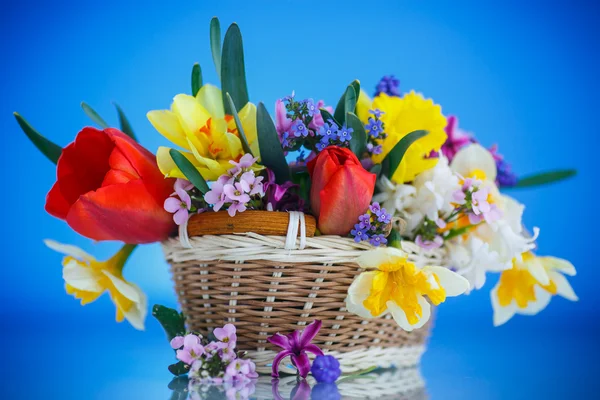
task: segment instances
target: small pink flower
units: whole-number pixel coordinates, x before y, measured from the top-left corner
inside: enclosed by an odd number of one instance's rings
[[[181,348],[184,344],[184,337],[182,336],[175,336],[170,342],[170,344],[173,349],[177,349]]]
[[[187,191],[191,190],[195,187],[192,183],[185,179],[177,178],[175,183],[174,186],[175,191],[177,191],[177,189],[181,189]]]
[[[227,347],[233,347],[234,349],[237,340],[236,329],[233,324],[227,324],[222,328],[218,328],[214,329],[213,333],[216,338],[223,343],[227,344]]]
[[[191,365],[197,360],[205,353],[204,348],[201,344],[198,336],[191,334],[189,334],[184,337],[183,344],[183,349],[177,350],[176,355],[177,359],[189,365]]]
[[[236,182],[233,184],[226,184],[223,189],[223,193],[225,193],[227,200],[232,202],[236,201],[242,203],[246,203],[250,201],[250,197],[247,193],[250,189],[248,185],[245,181],[240,182]]]
[[[177,182],[176,184],[175,192],[179,199],[175,197],[170,197],[165,200],[164,205],[164,209],[168,212],[173,213],[173,219],[177,225],[181,225],[185,223],[189,217],[189,211],[192,205],[190,197],[186,190],[181,187],[177,187]]]
[[[424,240],[421,235],[418,235],[415,240],[415,243],[422,248],[426,250],[430,250],[440,248],[443,244],[444,241],[442,237],[438,235],[432,240]]]
[[[246,204],[240,202],[236,202],[231,204],[228,208],[228,214],[232,217],[236,216],[236,212],[243,212],[247,210],[247,208]]]
[[[226,196],[223,190],[225,185],[220,179],[212,184],[211,190],[207,192],[204,196],[204,200],[209,204],[213,206],[214,211],[219,211],[223,206],[226,200]]]

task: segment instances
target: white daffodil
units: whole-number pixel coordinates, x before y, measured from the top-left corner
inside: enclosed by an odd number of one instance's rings
[[[132,326],[139,330],[144,330],[144,323],[147,311],[147,297],[138,286],[124,280],[122,270],[135,245],[125,245],[112,257],[106,261],[98,261],[92,256],[75,246],[62,244],[51,240],[44,240],[45,244],[52,249],[65,255],[63,262],[63,276],[67,293],[73,295],[76,299],[80,299],[82,305],[93,302],[107,290],[116,307],[116,317],[117,323],[127,319]]]
[[[414,202],[414,197],[416,193],[416,189],[414,186],[406,184],[395,184],[383,174],[376,184],[380,192],[373,197],[373,202],[379,202],[383,208],[385,208],[388,213],[393,216],[398,212],[402,212],[412,206]]]
[[[497,171],[496,163],[491,153],[481,145],[474,143],[472,143],[460,149],[456,154],[451,163],[451,169],[460,175],[465,178],[474,178],[484,181],[495,182]]]
[[[408,260],[408,255],[404,251],[390,247],[366,251],[357,260],[359,266],[367,270],[358,275],[348,290],[348,295],[346,299],[346,307],[349,312],[356,314],[363,318],[374,318],[390,312],[399,326],[407,331],[420,328],[430,319],[431,307],[425,296],[435,305],[443,303],[447,297],[457,296],[466,292],[469,288],[469,284],[466,279],[444,267],[436,266],[428,266],[420,268]]]
[[[563,274],[574,276],[576,271],[573,265],[568,261],[553,257],[538,257],[529,252],[522,255],[520,259],[514,259],[512,268],[502,272],[498,283],[491,292],[491,300],[494,312],[494,327],[505,323],[516,314],[527,315],[534,315],[540,312],[547,306],[554,295],[558,295],[572,301],[578,301],[577,297],[571,286]]]
[[[457,270],[457,273],[463,276],[469,281],[471,290],[477,290],[484,286],[487,272],[499,272],[510,268],[512,264],[508,262],[503,263],[499,261],[499,254],[495,251],[491,250],[489,244],[484,242],[479,238],[470,234],[466,239],[459,237],[451,241],[446,242],[449,265]]]

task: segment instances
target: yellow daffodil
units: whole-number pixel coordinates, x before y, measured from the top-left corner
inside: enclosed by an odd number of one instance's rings
[[[562,259],[551,257],[538,257],[529,252],[522,254],[521,260],[515,258],[511,269],[502,272],[498,283],[491,292],[491,299],[494,312],[494,325],[498,326],[504,324],[516,314],[527,315],[534,315],[540,312],[547,306],[554,295],[558,295],[572,301],[578,301],[577,297],[569,283],[563,274],[574,276],[577,272],[571,263]]]
[[[362,272],[350,286],[346,300],[346,307],[349,312],[356,314],[363,318],[376,318],[389,311],[400,327],[408,331],[422,327],[429,320],[431,312],[430,303],[423,296],[427,296],[430,302],[436,305],[443,303],[447,297],[457,296],[466,292],[469,288],[469,284],[466,279],[446,268],[438,266],[428,266],[420,268],[408,260],[408,255],[403,251],[392,247],[378,248],[364,253],[356,260],[360,267],[371,271]]]
[[[389,96],[383,93],[375,97],[371,105],[371,109],[378,109],[384,112],[381,119],[385,125],[385,131],[388,136],[383,140],[381,154],[373,155],[374,163],[380,163],[401,139],[411,132],[418,130],[425,130],[429,132],[427,136],[417,140],[409,147],[391,180],[397,183],[403,183],[411,181],[419,174],[435,166],[438,158],[427,158],[433,150],[438,152],[447,138],[445,130],[446,120],[441,111],[441,107],[430,99],[426,99],[420,94],[411,91],[402,97]],[[367,124],[368,113],[363,112],[368,105],[368,97],[359,96],[359,103],[357,111],[362,121]]]
[[[123,278],[122,270],[135,245],[125,245],[112,257],[106,261],[98,261],[92,256],[75,246],[62,244],[51,240],[45,240],[45,244],[52,249],[65,255],[63,262],[63,276],[67,293],[81,300],[81,304],[85,305],[94,301],[107,290],[116,307],[116,322],[122,322],[125,318],[135,329],[144,330],[144,322],[147,311],[147,301],[146,296],[137,285],[128,282]]]
[[[195,97],[183,93],[175,96],[170,110],[158,110],[148,112],[147,117],[155,128],[160,133],[176,145],[188,151],[181,152],[192,163],[206,180],[215,180],[231,168],[230,160],[236,161],[244,154],[238,131],[233,116],[225,114],[222,97],[221,90],[212,85],[206,84],[200,89]],[[248,103],[237,113],[255,158],[259,156],[256,126],[256,108],[254,104]],[[185,178],[170,156],[168,147],[159,147],[157,154],[158,167],[165,176],[172,177]]]

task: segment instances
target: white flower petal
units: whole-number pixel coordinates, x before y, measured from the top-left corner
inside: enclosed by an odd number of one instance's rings
[[[99,281],[102,277],[98,271],[79,263],[75,260],[72,260],[63,266],[63,278],[65,283],[78,290],[97,293],[103,292],[105,288],[100,285]]]
[[[460,295],[468,291],[470,286],[469,281],[462,276],[454,272],[447,268],[438,266],[430,266],[423,268],[424,271],[437,274],[440,284],[444,289],[447,297],[452,297]]]
[[[516,304],[515,306],[514,301],[506,307],[504,307],[499,304],[498,291],[498,284],[491,290],[490,295],[493,311],[493,325],[496,327],[504,324],[514,316],[515,312]]]
[[[573,289],[565,276],[560,273],[553,271],[548,272],[551,281],[556,285],[557,289],[557,294],[569,300],[574,301],[578,301],[578,297],[575,293]]]
[[[375,318],[368,309],[365,308],[363,304],[364,300],[366,300],[370,293],[374,276],[377,272],[371,271],[369,272],[364,272],[357,276],[351,285],[348,290],[348,295],[345,300],[347,311],[366,319]]]
[[[141,299],[140,298],[139,292],[134,285],[127,282],[122,279],[117,277],[108,271],[106,270],[102,270],[102,273],[109,278],[115,287],[117,291],[121,294],[126,298],[135,303],[140,303]]]
[[[545,286],[550,284],[550,279],[547,272],[542,263],[537,257],[534,257],[529,260],[523,264],[527,269],[530,273],[540,284]]]
[[[45,239],[44,242],[48,247],[60,253],[65,255],[70,256],[79,260],[89,262],[95,261],[95,258],[78,247],[73,245],[63,244],[53,240],[49,239]]]
[[[502,209],[503,215],[502,217],[516,233],[521,233],[522,229],[522,217],[525,207],[524,205],[520,203],[516,200],[509,196],[501,195],[502,203]]]
[[[383,264],[395,262],[397,258],[404,258],[408,256],[404,251],[391,247],[386,247],[384,248],[378,248],[374,250],[370,250],[363,253],[356,261],[361,268],[368,269],[376,269]]]
[[[392,315],[397,324],[403,329],[409,332],[413,330],[414,328],[409,322],[403,309],[399,307],[396,303],[392,301],[387,302],[388,309]]]
[[[124,312],[124,316],[128,321],[135,329],[143,331],[145,328],[144,324],[147,313],[147,298],[145,294],[137,285],[133,284],[128,284],[138,293],[139,302],[137,303],[126,312]]]
[[[526,308],[521,308],[517,307],[516,313],[524,315],[535,315],[547,307],[553,295],[538,285],[534,285],[534,292],[536,300],[528,303]]]
[[[554,257],[537,257],[543,266],[547,269],[552,270],[556,270],[568,275],[572,276],[576,276],[576,270],[573,264],[566,260]]]
[[[486,175],[486,179],[490,181],[495,181],[497,173],[496,163],[491,153],[482,146],[474,143],[464,147],[458,151],[452,161],[451,166],[452,170],[465,177],[469,177],[474,170],[482,170]]]

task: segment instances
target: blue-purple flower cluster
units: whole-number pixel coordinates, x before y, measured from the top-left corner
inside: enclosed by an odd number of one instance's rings
[[[366,147],[369,154],[375,154],[373,155],[381,154],[382,150],[382,141],[388,136],[384,131],[385,127],[383,121],[379,118],[385,113],[377,109],[373,110],[369,110],[369,113],[373,115],[373,117],[369,117],[368,123],[365,125],[365,129],[368,133],[367,138],[367,143]]]
[[[318,143],[315,144],[316,151],[321,151],[328,146],[333,145],[338,145],[343,146],[349,142],[352,137],[353,129],[348,127],[344,124],[340,129],[334,121],[330,120],[324,124],[317,132],[318,137],[320,138]]]
[[[391,227],[391,215],[382,207],[376,202],[372,203],[367,212],[359,217],[359,223],[355,224],[354,228],[351,232],[351,234],[354,238],[355,242],[367,241],[374,246],[377,246],[388,243],[386,238],[390,231]]]
[[[385,93],[389,96],[393,96],[400,97],[400,92],[399,88],[400,82],[393,74],[388,76],[383,76],[380,80],[376,86],[375,96],[377,96],[381,93]]]

